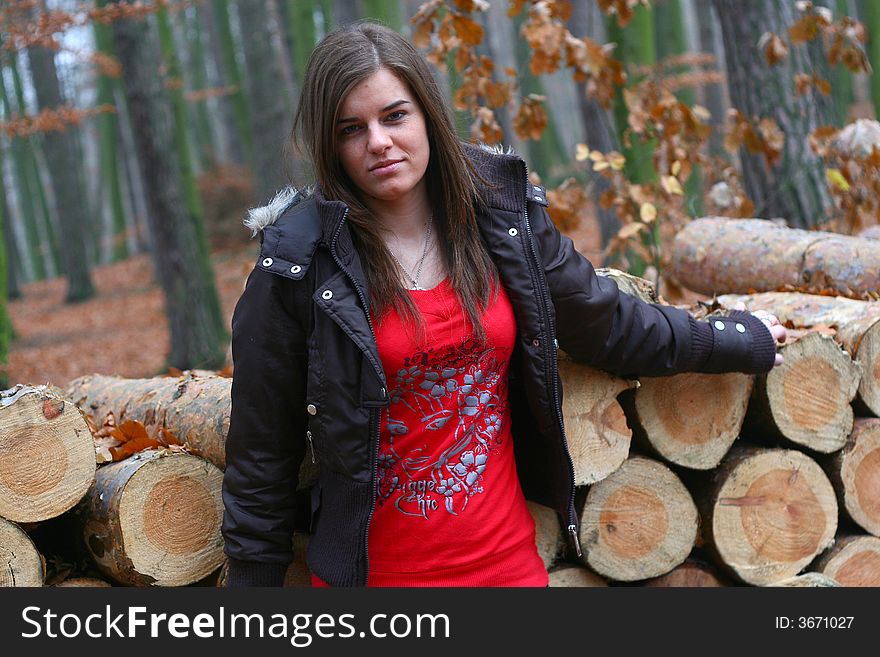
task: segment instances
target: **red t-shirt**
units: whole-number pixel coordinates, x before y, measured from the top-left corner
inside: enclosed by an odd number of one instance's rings
[[[384,314],[376,328],[377,342],[389,388],[390,406],[382,414],[378,463],[378,493],[369,531],[369,586],[547,586],[548,576],[536,548],[534,522],[527,508],[516,472],[507,393],[508,370],[516,336],[516,324],[510,302],[502,287],[482,317],[488,340],[482,345],[472,338],[469,323],[448,279],[429,291],[409,291],[424,321],[424,344],[417,343],[414,329],[407,327],[393,308]],[[313,575],[313,586],[327,586]]]

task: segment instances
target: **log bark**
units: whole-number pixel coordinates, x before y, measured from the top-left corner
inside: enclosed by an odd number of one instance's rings
[[[608,585],[604,579],[582,566],[570,564],[564,564],[552,570],[549,574],[549,585],[551,588],[560,587],[607,587]]]
[[[225,470],[225,441],[229,426],[231,406],[231,379],[218,376],[209,371],[192,370],[178,378],[160,377],[145,379],[133,379],[96,375],[81,377],[69,383],[67,394],[83,411],[90,414],[99,426],[108,412],[113,412],[118,422],[128,419],[138,420],[144,424],[149,434],[154,435],[158,428],[163,427],[173,432],[195,454],[205,458],[221,470]],[[300,466],[298,490],[306,490],[318,480],[319,464],[312,460],[308,451]]]
[[[718,375],[709,374],[685,373],[669,377],[642,378],[631,399],[625,399],[623,406],[632,427],[635,442],[668,462],[692,469],[705,470],[716,467],[738,437],[745,417],[753,385],[753,376],[735,373]]]
[[[860,418],[855,420],[854,428],[843,449],[827,457],[818,459],[837,492],[839,505],[849,518],[872,535],[880,536],[880,420]]]
[[[612,475],[590,488],[581,517],[580,539],[586,565],[600,575],[613,580],[634,581],[656,577],[672,570],[686,559],[694,545],[697,535],[698,519],[697,510],[689,493],[677,476],[662,463],[642,457],[634,457],[629,459]]]
[[[127,419],[138,420],[145,425],[149,434],[153,436],[160,426],[171,431],[195,453],[202,456],[221,469],[225,469],[225,438],[229,428],[231,379],[218,376],[200,376],[186,373],[180,377],[159,377],[147,379],[133,379],[96,375],[81,377],[72,381],[67,388],[67,396],[85,412],[90,414],[99,427],[109,411],[113,412],[118,424]]]
[[[20,386],[5,391],[0,398],[0,516],[16,522],[37,522],[58,516],[76,505],[86,493],[94,480],[96,467],[94,442],[85,419],[77,408],[57,388]]]
[[[664,575],[650,580],[645,583],[645,587],[661,587],[668,588],[681,587],[694,588],[723,587],[727,585],[716,570],[709,564],[696,559],[688,558],[685,562]]]
[[[859,301],[839,297],[781,292],[777,293],[769,292],[750,295],[723,295],[716,300],[724,307],[731,308],[738,302],[743,302],[750,311],[765,310],[774,313],[788,328],[805,329],[821,327],[834,329],[834,339],[844,347],[861,369],[862,375],[859,383],[858,400],[872,415],[880,415],[880,303]]]
[[[562,552],[564,543],[561,528],[557,514],[554,510],[532,501],[527,501],[528,508],[535,523],[536,533],[536,544],[538,552],[544,564],[545,569],[549,570],[558,560]]]
[[[633,381],[627,381],[573,361],[563,352],[559,353],[559,372],[564,392],[562,409],[566,436],[574,468],[576,485],[588,485],[602,480],[617,469],[628,456],[632,434],[627,424],[625,414],[617,398],[620,393],[638,384]]]
[[[844,587],[880,587],[880,538],[873,536],[862,536],[850,535],[838,539],[830,550],[818,560],[816,570],[820,573],[832,578]]]
[[[755,391],[746,417],[745,428],[751,434],[766,437],[778,437],[794,444],[825,454],[841,449],[852,430],[854,418],[851,403],[855,396],[859,381],[859,368],[831,337],[817,332],[798,333],[790,332],[789,341],[779,349],[785,359],[783,365],[775,368],[765,375],[756,376]]]
[[[837,527],[838,508],[832,485],[818,464],[799,450],[761,449],[753,446],[737,445],[719,466],[700,485],[692,484],[693,492],[701,511],[703,542],[712,552],[718,564],[744,583],[760,586],[793,577],[832,543]]]
[[[668,274],[685,287],[706,295],[791,290],[810,292],[824,292],[859,299],[877,299],[880,285],[880,242],[826,232],[791,229],[763,220],[738,220],[711,217],[694,220],[676,235]]]
[[[223,561],[223,541],[220,530],[223,513],[221,494],[222,472],[203,458],[189,454],[149,450],[98,469],[95,484],[81,504],[79,512],[85,544],[102,574],[121,584],[137,586],[181,586],[193,583],[217,569]]]
[[[45,566],[41,555],[27,533],[16,524],[0,517],[0,587],[42,587],[45,575]]]

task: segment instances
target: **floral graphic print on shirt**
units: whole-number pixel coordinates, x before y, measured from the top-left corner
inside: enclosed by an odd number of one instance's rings
[[[441,510],[456,515],[464,511],[473,496],[484,492],[483,475],[503,439],[502,428],[507,396],[504,368],[497,358],[494,347],[468,340],[459,345],[418,351],[403,359],[403,364],[389,380],[391,402],[385,427],[389,437],[378,456],[379,504],[392,504],[403,514],[427,518]]]

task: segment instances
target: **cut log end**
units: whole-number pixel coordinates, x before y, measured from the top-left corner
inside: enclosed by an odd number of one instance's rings
[[[815,588],[838,587],[842,585],[834,579],[820,573],[812,572],[805,573],[764,585],[768,587],[800,587]]]
[[[689,559],[684,563],[678,566],[665,575],[649,580],[644,584],[648,587],[684,587],[691,588],[722,587],[726,586],[710,566],[696,560]]]
[[[738,436],[747,410],[753,380],[751,376],[736,373],[717,375],[687,373],[669,377],[643,379],[635,394],[635,417],[645,437],[656,452],[669,462],[693,469],[705,470],[716,467]]]
[[[567,439],[575,473],[575,484],[579,486],[592,484],[603,479],[618,468],[629,454],[632,433],[627,424],[625,415],[616,395],[637,384],[610,375],[590,367],[576,363],[561,354],[559,365],[559,372],[565,392],[562,409]]]
[[[536,533],[536,544],[538,552],[544,564],[545,569],[551,568],[559,558],[563,548],[563,540],[561,528],[556,512],[552,509],[532,501],[526,501],[529,511],[535,523]]]
[[[96,464],[93,440],[87,424],[80,412],[57,391],[43,387],[37,388],[22,386],[14,397],[0,406],[0,516],[16,522],[28,523],[37,522],[58,516],[73,507],[85,494],[94,480]]]
[[[849,536],[840,538],[829,552],[819,560],[817,571],[836,580],[844,587],[880,587],[880,538],[873,536]]]
[[[571,564],[566,564],[553,569],[549,573],[549,585],[551,588],[562,587],[607,587],[608,585],[605,580],[585,567]]]
[[[711,538],[724,564],[739,578],[749,584],[762,585],[794,576],[832,542],[837,526],[837,504],[831,483],[817,463],[801,452],[793,450],[755,450],[744,458],[736,459],[734,467],[722,469],[720,473],[721,482],[712,507]]]
[[[42,557],[27,533],[14,523],[0,517],[0,587],[41,587],[44,581],[45,571]]]
[[[697,511],[690,494],[675,474],[661,463],[641,457],[629,458],[614,474],[590,488],[581,520],[581,539],[585,563],[598,574],[618,581],[635,581],[658,576],[668,572],[685,560],[695,543],[698,523]]]
[[[842,500],[845,511],[852,520],[873,535],[880,536],[880,419],[859,418],[855,423],[855,427],[844,449],[826,463],[833,480],[837,485],[839,496]]]
[[[830,453],[842,448],[852,429],[854,418],[851,403],[857,391],[860,375],[859,368],[846,353],[828,336],[812,331],[781,349],[786,362],[766,375],[766,394],[773,422],[780,433],[790,441],[821,453]]]

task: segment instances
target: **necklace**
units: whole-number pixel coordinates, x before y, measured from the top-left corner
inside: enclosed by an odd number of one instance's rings
[[[428,252],[428,248],[431,241],[433,214],[428,220],[422,254],[416,264],[416,268],[415,275],[410,275],[408,271],[390,248],[389,251],[400,268],[410,281],[410,289],[415,290],[425,290],[417,283],[421,274],[424,261]]]

